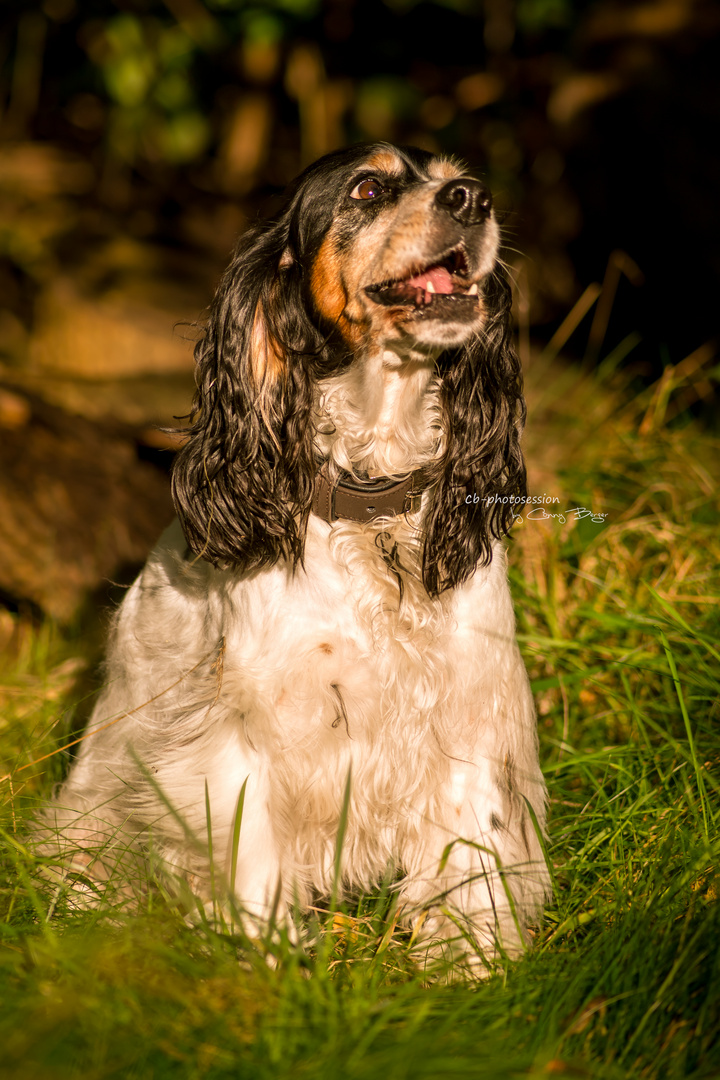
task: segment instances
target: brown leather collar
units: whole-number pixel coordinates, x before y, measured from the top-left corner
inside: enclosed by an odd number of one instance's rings
[[[400,481],[383,478],[363,482],[356,480],[346,473],[333,483],[327,478],[324,464],[316,475],[312,511],[328,523],[340,519],[362,522],[370,521],[380,516],[399,515],[419,509],[422,494],[427,486],[427,478],[423,469],[417,470],[408,477]]]

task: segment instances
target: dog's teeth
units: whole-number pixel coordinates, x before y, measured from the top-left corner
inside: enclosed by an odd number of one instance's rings
[[[428,278],[426,286],[426,291],[430,293],[436,293],[436,290],[431,280]]]
[[[478,295],[478,284],[474,282],[467,291],[467,295]]]

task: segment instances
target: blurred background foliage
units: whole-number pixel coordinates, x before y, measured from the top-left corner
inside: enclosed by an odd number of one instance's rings
[[[363,139],[391,139],[458,154],[486,173],[506,217],[511,246],[523,250],[530,323],[540,327],[556,321],[590,281],[599,277],[613,248],[625,251],[651,288],[640,299],[642,332],[667,344],[676,362],[710,330],[709,313],[701,309],[720,283],[720,249],[715,202],[720,173],[716,136],[720,112],[715,75],[720,12],[710,0],[322,0],[5,0],[0,75],[3,295],[8,309],[29,318],[28,301],[13,278],[53,273],[54,242],[73,233],[73,246],[100,225],[126,234],[227,252],[235,231],[307,162],[342,144]],[[696,334],[677,312],[679,293],[689,292],[682,267],[691,263],[700,285]],[[22,221],[23,203],[43,201],[31,226]],[[63,197],[62,211],[53,219],[49,197]]]
[[[4,0],[0,13],[0,561],[0,595],[22,596],[63,618],[74,602],[59,599],[140,555],[153,540],[159,518],[170,513],[140,468],[163,441],[155,427],[187,411],[192,385],[191,323],[206,307],[238,232],[250,221],[277,208],[277,195],[305,164],[336,147],[359,140],[389,139],[459,156],[487,178],[495,194],[515,284],[521,349],[526,366],[541,348],[615,366],[628,360],[644,386],[670,370],[684,380],[682,405],[710,417],[716,358],[716,298],[720,289],[720,95],[718,91],[720,6],[709,0]],[[70,589],[67,569],[57,571],[60,536],[77,549],[89,514],[118,548],[103,568],[96,543]],[[93,487],[75,463],[97,458],[102,444],[108,475]],[[18,568],[17,536],[31,536],[47,578],[41,590],[37,557]],[[110,467],[110,437],[140,447],[136,472],[122,456]],[[128,537],[117,527],[118,501],[99,504],[122,481]],[[153,489],[142,527],[126,516]]]

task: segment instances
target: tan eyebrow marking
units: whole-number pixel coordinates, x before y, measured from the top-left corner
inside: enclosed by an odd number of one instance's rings
[[[452,179],[457,178],[465,174],[466,170],[460,162],[450,158],[436,158],[429,163],[428,172],[432,179]]]
[[[390,152],[379,151],[368,159],[363,167],[372,170],[399,175],[403,173],[403,166],[398,157]]]

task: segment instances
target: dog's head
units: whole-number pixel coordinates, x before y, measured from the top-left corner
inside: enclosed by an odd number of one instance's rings
[[[422,151],[377,146],[330,156],[305,173],[300,185],[324,188],[325,216],[316,239],[308,277],[312,304],[331,327],[335,327],[353,350],[388,346],[437,348],[459,345],[483,325],[482,281],[494,267],[498,248],[498,229],[493,216],[491,195],[481,182],[466,175],[459,166]],[[293,255],[303,262],[301,249]]]
[[[318,464],[317,405],[322,386],[375,355],[389,355],[397,368],[418,362],[437,372],[437,380],[417,384],[439,396],[442,436],[428,475],[431,492],[420,527],[424,534],[423,580],[432,595],[467,579],[479,561],[490,561],[492,538],[505,534],[513,518],[507,496],[524,494],[524,469],[518,441],[524,415],[518,362],[509,342],[509,288],[497,262],[499,234],[488,189],[453,162],[420,150],[379,143],[331,153],[311,166],[291,185],[278,218],[258,224],[243,234],[215,297],[205,333],[196,350],[198,388],[188,440],[177,456],[173,481],[177,509],[193,551],[220,566],[253,569],[285,559],[294,564],[301,560]]]

